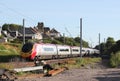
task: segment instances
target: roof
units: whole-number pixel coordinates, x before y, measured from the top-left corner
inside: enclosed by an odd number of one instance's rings
[[[33,34],[37,33],[37,31],[30,27],[31,28],[25,28],[25,34]],[[23,28],[22,28],[18,30],[19,32],[19,33],[23,34]]]
[[[44,27],[44,32],[46,32],[50,31],[50,28],[48,27]]]
[[[50,33],[60,33],[58,31],[53,28],[54,29],[51,29]]]

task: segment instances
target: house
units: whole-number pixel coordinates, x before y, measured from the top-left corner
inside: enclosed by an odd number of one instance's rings
[[[61,36],[60,33],[61,32],[59,32],[53,28],[53,29],[50,30],[50,37],[57,38]]]
[[[50,27],[45,27],[43,22],[38,22],[38,24],[36,28],[38,29],[38,31],[42,33],[44,39],[45,38],[56,38],[61,36],[60,33],[61,32],[59,32],[53,28],[53,29],[48,28]]]
[[[34,39],[39,40],[43,40],[45,38],[49,39],[50,38],[56,38],[61,36],[60,33],[61,32],[58,32],[55,28],[51,29],[49,27],[45,27],[43,22],[38,22],[38,25],[34,27],[25,27],[25,39],[28,40],[33,40]],[[23,27],[21,27],[16,30],[9,29],[5,31],[4,30],[3,32],[1,27],[0,30],[4,36],[5,37],[10,40],[13,40],[17,38],[21,40],[23,40]],[[1,36],[1,32],[0,33]]]
[[[42,22],[38,22],[37,28],[40,33],[43,33],[44,31],[44,23]]]
[[[29,27],[31,28],[27,28],[26,26],[25,31],[25,36],[26,40],[33,39],[41,40],[42,38],[42,36],[40,32],[39,33],[36,29]],[[23,28],[22,28],[18,30],[19,34],[17,38],[21,39],[22,41],[23,35]]]
[[[48,27],[44,27],[43,39],[44,38],[57,38],[61,36],[59,32],[53,28],[54,29],[49,30],[51,29]]]
[[[19,32],[17,31],[13,31],[9,32],[10,36],[14,38],[17,38],[19,34]]]
[[[2,43],[7,42],[7,38],[5,37],[1,37],[3,30],[2,32],[2,27],[0,27],[0,43]]]

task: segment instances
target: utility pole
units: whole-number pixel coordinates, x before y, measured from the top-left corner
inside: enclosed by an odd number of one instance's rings
[[[80,18],[80,56],[82,59],[82,18]]]
[[[25,20],[23,18],[23,44],[25,44],[25,29],[24,24],[25,26]]]
[[[101,54],[101,50],[100,41],[100,32],[99,35],[99,50]]]

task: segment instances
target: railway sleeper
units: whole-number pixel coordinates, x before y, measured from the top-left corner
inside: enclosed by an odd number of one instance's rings
[[[15,73],[15,71],[11,71],[6,69],[0,69],[0,81],[14,81],[14,80],[18,78],[15,76],[16,71]]]
[[[53,76],[66,70],[68,70],[68,68],[67,67],[63,67],[65,68],[54,69],[47,71],[48,72],[44,75],[48,77],[49,76]]]

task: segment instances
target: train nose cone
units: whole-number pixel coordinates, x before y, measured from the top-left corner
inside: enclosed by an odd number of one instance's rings
[[[21,56],[24,58],[29,57],[31,55],[32,49],[34,44],[30,42],[25,44],[24,44],[21,50]]]
[[[29,52],[27,53],[21,52],[21,57],[26,58],[31,56],[31,53]]]

